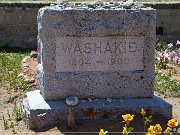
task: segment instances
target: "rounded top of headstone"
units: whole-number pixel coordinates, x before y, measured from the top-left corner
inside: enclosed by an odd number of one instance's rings
[[[70,96],[66,98],[66,104],[70,106],[74,106],[78,104],[79,101],[77,97],[75,96]]]

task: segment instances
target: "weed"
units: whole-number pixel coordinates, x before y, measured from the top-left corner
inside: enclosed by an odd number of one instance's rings
[[[14,123],[11,121],[11,126],[10,127],[12,130],[13,134],[16,134],[16,131]]]
[[[17,122],[19,121],[22,120],[22,109],[19,107],[17,107],[16,102],[13,109],[13,116],[15,116],[16,123]]]
[[[166,69],[167,68],[168,60],[168,59],[164,57],[163,56],[160,60],[156,61],[156,67],[160,69]]]
[[[158,42],[155,47],[155,50],[160,52],[163,51],[168,47],[166,42]]]
[[[10,116],[9,110],[7,110],[7,114],[9,119],[11,119],[11,114]]]
[[[9,129],[9,126],[8,121],[9,120],[5,119],[4,114],[2,116],[4,128],[5,130]]]
[[[10,95],[6,101],[6,103],[13,103],[16,98],[18,98],[18,96],[16,95]]]
[[[172,80],[168,75],[161,73],[160,72],[156,70],[155,74],[156,74],[155,80],[155,84],[154,87],[155,85],[155,90],[161,92],[161,93],[173,96],[179,97],[180,95],[180,82],[176,81],[177,80]]]
[[[18,75],[21,71],[21,66],[20,64],[22,60],[25,56],[29,55],[29,52],[24,53],[20,52],[15,52],[1,51],[0,54],[0,76],[1,74],[0,82],[0,86],[3,87],[7,88],[10,92],[9,92],[10,94],[12,90],[17,91],[29,91],[30,89],[30,88],[27,82],[26,82],[22,79],[21,78],[17,78]],[[13,96],[8,102],[12,103],[13,99]]]

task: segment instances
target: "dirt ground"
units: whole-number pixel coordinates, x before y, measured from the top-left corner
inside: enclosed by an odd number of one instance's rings
[[[77,127],[75,131],[71,131],[71,133],[67,128],[67,122],[62,122],[57,125],[59,126],[53,127],[49,127],[49,129],[43,129],[40,131],[36,131],[28,130],[26,126],[22,120],[18,123],[18,125],[14,127],[16,134],[23,135],[64,135],[62,134],[69,135],[89,135],[98,134],[100,128],[101,129],[102,128],[110,132],[108,133],[111,134],[122,134],[120,133],[122,130],[123,124],[121,123],[122,119],[120,119],[116,121],[108,121],[102,120],[104,121],[76,121],[76,125]],[[8,109],[11,115],[13,108],[13,104],[9,103],[5,103],[5,102],[10,95],[5,88],[1,87],[0,90],[0,135],[8,135],[13,134],[12,128],[8,129],[9,130],[4,130],[3,122],[2,118],[2,114],[4,114],[7,119],[8,117],[7,113]],[[155,95],[160,97],[169,103],[173,105],[173,118],[180,122],[180,98],[178,97],[168,97],[156,92],[155,91]],[[28,69],[29,70],[27,70],[23,72],[27,75],[26,77],[31,80],[34,76],[34,70],[37,64],[37,60],[35,59],[29,59],[28,64],[30,65]],[[135,132],[131,133],[137,135],[141,135],[144,134],[139,132],[143,129],[142,123],[142,119],[136,119],[131,123],[134,130]],[[162,117],[163,118],[153,118],[153,122],[152,124],[160,123],[162,126],[164,131],[166,127],[166,124],[168,120]],[[23,94],[21,93],[16,93],[19,97],[16,99],[17,103],[21,103],[23,98]],[[8,121],[10,124],[12,120],[12,122],[16,123],[13,116],[11,116],[11,117]],[[33,85],[37,84],[34,81]]]

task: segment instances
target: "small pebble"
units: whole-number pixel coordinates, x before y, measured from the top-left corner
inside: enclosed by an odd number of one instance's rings
[[[25,75],[24,74],[24,78],[27,78],[29,76]]]
[[[29,82],[29,79],[27,78],[25,78],[24,81]]]
[[[19,78],[23,78],[25,76],[23,75],[25,74],[21,73],[16,77]]]
[[[94,4],[95,5],[103,6],[103,1],[98,0],[100,1],[95,1]]]
[[[88,102],[85,100],[81,100],[82,103]]]
[[[25,69],[24,68],[23,73],[26,73],[27,71],[27,69]],[[25,76],[24,77],[25,79]]]
[[[121,98],[120,102],[123,103],[123,100]]]
[[[91,4],[88,4],[88,8],[92,8],[95,9],[95,6]]]
[[[33,83],[29,86],[33,87],[37,86],[37,83]]]
[[[38,117],[42,117],[46,115],[46,113],[41,114],[37,115]]]
[[[112,99],[111,98],[107,98],[108,103],[109,102],[112,102]]]
[[[23,63],[22,66],[24,67],[28,67],[30,66],[25,63]]]
[[[22,63],[25,63],[26,62],[28,58],[26,56],[24,59],[23,57]]]
[[[35,78],[33,78],[29,80],[29,83],[34,83],[35,82]]]
[[[70,96],[66,98],[66,104],[70,106],[74,106],[78,104],[79,101],[77,97],[75,96]]]
[[[90,98],[87,99],[89,100],[87,101],[92,102],[92,99]]]

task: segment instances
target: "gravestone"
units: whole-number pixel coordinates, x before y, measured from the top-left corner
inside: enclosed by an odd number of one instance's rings
[[[137,113],[142,108],[148,108],[154,114],[160,113],[167,117],[172,116],[172,106],[159,98],[154,96],[154,79],[155,75],[154,70],[154,47],[156,43],[156,37],[155,33],[156,23],[156,11],[151,8],[144,8],[137,4],[120,2],[106,4],[104,3],[100,5],[96,4],[72,4],[52,5],[48,7],[40,8],[38,16],[38,44],[40,52],[39,56],[39,63],[37,67],[37,79],[40,90],[37,90],[27,93],[23,103],[25,117],[31,129],[36,128],[40,128],[57,122],[58,121],[67,119],[68,111],[68,106],[65,101],[68,96],[76,96],[79,100],[78,105],[74,106],[75,117],[79,119],[96,119],[101,118],[102,111],[107,110],[109,118],[115,118],[119,116],[119,113],[125,113],[130,110]],[[86,115],[88,110],[92,111],[92,117]]]

